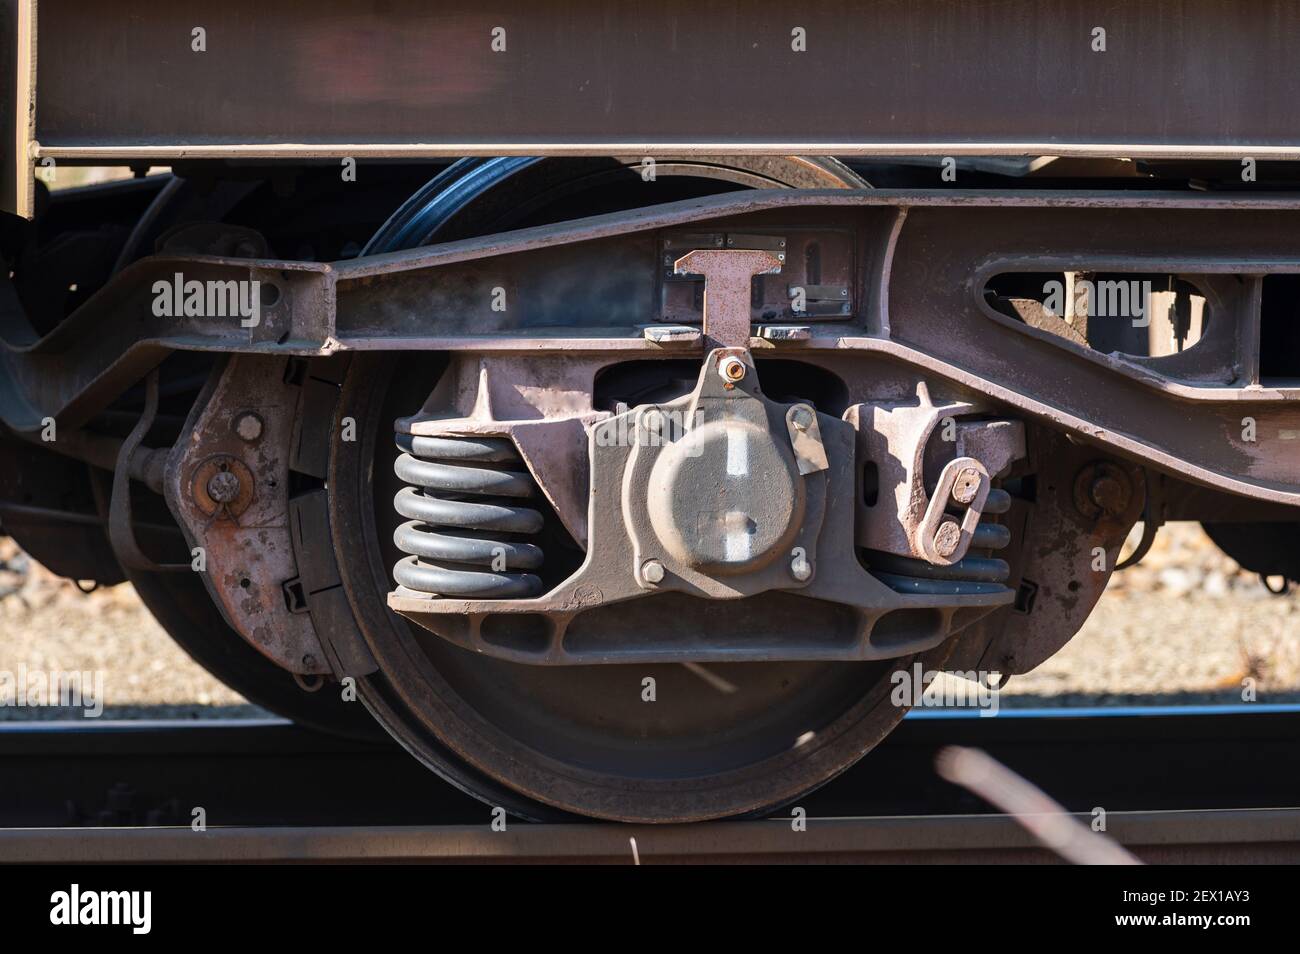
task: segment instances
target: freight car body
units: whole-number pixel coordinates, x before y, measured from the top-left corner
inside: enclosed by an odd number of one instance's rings
[[[1293,540],[1300,504],[1299,192],[1290,181],[1295,78],[1280,70],[1293,4],[1245,15],[1224,4],[946,4],[829,4],[794,22],[784,5],[638,5],[635,30],[587,5],[505,5],[499,15],[394,2],[380,16],[337,2],[153,8],[53,0],[7,4],[6,69],[15,91],[3,237],[8,266],[0,325],[0,518],[7,533],[61,574],[134,586],[175,638],[231,686],[293,718],[338,732],[388,731],[435,771],[490,803],[531,818],[566,812],[629,820],[683,821],[764,811],[796,798],[858,760],[904,716],[894,675],[948,668],[1003,677],[1033,669],[1076,633],[1102,592],[1136,521],[1201,520],[1241,563],[1264,573],[1300,578]],[[33,173],[78,162],[171,165],[171,173],[86,189],[51,191]],[[1218,94],[1197,99],[1169,83],[1192,63]],[[1005,50],[1034,50],[1034,95],[1026,100],[1025,62]],[[1285,188],[1255,190],[1261,167]]]

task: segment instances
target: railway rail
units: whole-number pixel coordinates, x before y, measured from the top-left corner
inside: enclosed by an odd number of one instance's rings
[[[0,791],[0,861],[12,863],[249,862],[603,862],[607,863],[756,862],[1032,863],[1056,860],[1018,822],[936,777],[931,766],[937,748],[951,743],[980,747],[1039,785],[1087,823],[1104,808],[1108,834],[1143,860],[1154,863],[1300,862],[1300,772],[1293,756],[1300,706],[1099,710],[1010,710],[995,718],[932,712],[910,717],[871,757],[801,802],[807,826],[795,826],[788,810],[764,819],[675,826],[631,826],[579,821],[535,824],[509,819],[503,831],[493,829],[491,808],[418,769],[396,746],[345,741],[279,722],[11,723],[0,727],[0,759],[9,782]],[[189,827],[194,808],[203,808],[206,831]]]
[[[805,831],[794,831],[785,820],[715,822],[681,826],[626,826],[603,824],[532,825],[496,833],[483,826],[442,826],[236,827],[195,833],[185,828],[75,829],[8,829],[0,832],[5,861],[49,864],[367,862],[710,864],[739,863],[1025,864],[1058,861],[1010,816],[994,814],[815,819]],[[1300,861],[1300,809],[1259,809],[1192,812],[1122,812],[1111,816],[1109,834],[1145,862],[1165,864],[1286,864]]]

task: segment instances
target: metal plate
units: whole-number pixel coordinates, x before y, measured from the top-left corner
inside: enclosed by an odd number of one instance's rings
[[[1236,4],[1213,0],[1150,0],[1136,5],[1094,0],[841,0],[794,7],[780,0],[731,0],[713,4],[660,0],[611,9],[592,0],[561,4],[505,0],[488,8],[472,0],[392,0],[375,9],[340,0],[180,0],[162,6],[149,0],[42,0],[36,123],[41,156],[99,156],[588,154],[661,149],[746,152],[1073,155],[1300,155],[1300,75],[1291,68],[1300,39],[1300,5],[1290,0]],[[191,50],[194,28],[205,29],[205,52]],[[805,31],[806,51],[796,51],[795,30]],[[504,30],[504,50],[492,49],[497,29]],[[1105,30],[1105,51],[1095,50],[1097,29]]]

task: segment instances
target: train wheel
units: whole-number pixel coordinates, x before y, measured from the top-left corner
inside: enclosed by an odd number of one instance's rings
[[[906,710],[890,700],[890,674],[900,666],[939,667],[949,651],[947,644],[920,658],[867,663],[769,663],[537,667],[512,663],[464,651],[396,615],[386,605],[393,565],[401,555],[391,541],[400,518],[391,504],[402,482],[393,474],[392,420],[421,404],[437,382],[443,363],[437,354],[361,355],[351,360],[334,420],[355,419],[359,440],[333,443],[329,480],[331,529],[344,585],[359,628],[380,669],[360,682],[362,698],[383,725],[430,768],[484,800],[526,817],[546,817],[561,811],[626,821],[676,822],[767,811],[817,787],[857,761],[900,721]],[[499,189],[509,208],[520,209],[518,189],[502,187],[512,177],[472,160],[461,171],[477,172],[479,188],[469,189],[453,174],[399,211],[367,250],[375,252],[463,229],[458,212],[499,227],[512,218],[488,199]],[[713,188],[752,187],[754,170],[737,167],[731,180],[712,166]],[[576,191],[555,184],[563,170],[516,165],[545,179],[572,209]],[[585,212],[608,206],[608,193],[581,203]],[[676,184],[678,193],[707,187],[697,179]],[[780,185],[778,170],[767,160],[768,185]],[[535,203],[527,211],[529,225],[546,213]],[[810,167],[800,160],[787,170],[803,177]],[[645,701],[647,685],[654,685],[654,702]],[[821,165],[823,182],[836,174]],[[847,176],[840,185],[860,184]]]
[[[163,628],[205,670],[255,704],[300,725],[333,735],[369,740],[382,737],[371,720],[354,705],[343,702],[336,688],[310,692],[301,687],[292,675],[262,656],[226,623],[196,574],[155,573],[126,569],[127,577],[143,603]]]
[[[471,653],[444,641],[391,612],[386,605],[392,567],[402,555],[390,542],[400,519],[390,503],[402,484],[392,472],[391,422],[432,379],[421,376],[420,361],[365,356],[353,362],[339,402],[339,417],[354,417],[365,438],[336,446],[331,471],[331,522],[345,588],[379,672],[363,682],[362,696],[383,725],[426,764],[482,797],[485,792],[464,780],[466,764],[516,794],[512,799],[490,794],[488,800],[530,818],[540,815],[536,802],[576,813],[626,821],[687,821],[770,810],[816,787],[850,766],[894,728],[906,712],[890,700],[890,674],[919,661],[927,671],[940,667],[949,650],[948,643],[921,658],[871,663],[768,663],[541,667],[516,664]],[[646,679],[654,679],[654,702],[645,702]]]
[[[1243,568],[1264,577],[1281,576],[1291,581],[1300,581],[1300,547],[1296,546],[1300,538],[1300,524],[1288,522],[1234,523],[1205,522],[1202,527],[1216,545]]]

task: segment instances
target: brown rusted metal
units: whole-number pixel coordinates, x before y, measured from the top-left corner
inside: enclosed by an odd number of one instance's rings
[[[936,399],[924,379],[915,386],[916,396],[909,401],[885,401],[853,405],[844,414],[857,431],[859,459],[873,466],[879,498],[868,503],[863,493],[858,494],[857,542],[864,548],[945,565],[958,562],[969,548],[984,502],[991,488],[990,479],[1024,454],[1024,435],[1018,421],[970,422],[963,419],[981,410],[974,403]],[[967,481],[968,499],[955,504],[966,513],[964,522],[951,524],[946,515],[959,479],[968,471],[975,476],[973,486]],[[946,445],[952,450],[934,487],[926,485],[926,465],[934,447]]]
[[[695,392],[680,399],[600,419],[593,424],[588,448],[591,476],[585,562],[571,577],[540,597],[499,599],[413,594],[403,586],[388,597],[390,607],[461,647],[515,661],[550,665],[655,661],[665,653],[649,636],[660,603],[648,593],[731,601],[726,614],[671,646],[675,661],[888,658],[934,648],[950,633],[1012,597],[1004,588],[919,594],[896,592],[866,572],[854,555],[855,437],[851,426],[801,404],[780,405],[765,399],[749,353],[743,347],[714,350],[702,364]],[[507,419],[538,411],[536,401],[556,394],[531,387],[536,368],[510,381],[510,392],[497,404],[492,360],[485,357],[448,375],[420,416],[399,422],[401,432],[442,438],[484,433],[517,438],[526,426]],[[734,305],[748,337],[748,279],[725,282],[714,304]],[[778,613],[764,595],[785,590],[799,593],[806,626],[790,626],[789,609]],[[727,499],[716,442],[726,439],[725,470],[746,480],[743,510]],[[574,361],[563,366],[571,386],[590,380],[591,366]],[[666,418],[687,422],[685,433],[663,441],[667,429],[654,423]],[[465,416],[449,416],[443,409],[448,401]],[[750,271],[724,270],[727,280]],[[969,508],[977,520],[982,497]],[[965,458],[961,467],[981,466]]]
[[[1092,449],[1077,445],[1059,434],[1036,427],[1032,436],[1038,497],[1032,508],[1026,508],[1023,529],[1017,525],[1017,536],[1023,535],[1016,574],[1020,589],[1016,607],[1004,610],[986,622],[989,639],[977,668],[1009,674],[1028,672],[1059,650],[1084,622],[1105,589],[1127,535],[1142,512],[1146,497],[1142,469],[1121,460],[1104,461],[1108,473],[1112,467],[1132,489],[1123,512],[1111,514],[1098,508],[1088,516],[1075,507],[1075,480],[1078,473],[1102,466]]]
[[[750,286],[754,276],[779,272],[784,261],[784,253],[759,250],[717,249],[694,250],[676,260],[674,267],[677,274],[696,274],[704,276],[706,283],[704,294],[703,330],[705,350],[748,347],[751,330]]]
[[[283,357],[233,357],[193,419],[186,437],[174,449],[166,470],[167,501],[193,546],[201,547],[205,563],[204,581],[231,626],[255,648],[284,669],[303,675],[331,672],[309,615],[291,612],[281,585],[298,577],[289,521],[289,455],[298,390],[286,384]],[[253,445],[242,439],[234,426],[240,416],[255,413],[264,424],[261,438]]]
[[[1076,509],[1084,516],[1095,520],[1103,516],[1113,519],[1120,518],[1128,510],[1133,493],[1131,478],[1122,468],[1112,462],[1102,461],[1087,465],[1080,470],[1074,481],[1074,501]]]
[[[457,305],[470,324],[492,316],[501,332],[451,335],[413,334],[418,324],[428,328],[403,287],[407,271],[478,260],[482,255],[566,246],[577,256],[574,242],[701,218],[706,210],[733,211],[804,204],[911,208],[907,222],[916,223],[938,199],[928,195],[886,196],[879,193],[766,196],[714,199],[633,213],[615,225],[583,223],[526,231],[490,242],[470,240],[429,251],[394,253],[330,267],[306,266],[284,312],[272,308],[257,335],[209,321],[162,319],[146,332],[111,317],[122,309],[146,315],[153,278],[178,270],[221,279],[269,275],[270,269],[203,260],[156,262],[93,299],[48,341],[19,346],[6,334],[9,386],[22,403],[3,401],[6,420],[20,429],[33,428],[46,413],[72,423],[139,371],[140,363],[170,349],[201,346],[229,350],[275,349],[295,353],[328,353],[339,348],[418,348],[590,352],[662,354],[671,346],[645,341],[634,328],[562,327],[540,337],[521,326],[507,329],[489,309],[490,294]],[[1120,387],[1164,418],[1175,413],[1166,406],[1190,401],[1202,407],[1242,400],[1257,406],[1256,419],[1265,433],[1291,429],[1284,412],[1269,405],[1295,396],[1284,381],[1255,387],[1187,385],[1124,359],[1069,352],[1061,339],[1021,341],[1009,335],[1007,345],[1022,354],[1014,377],[1005,373],[1006,362],[991,362],[988,325],[978,319],[963,288],[976,279],[949,250],[943,253],[944,277],[928,280],[934,255],[904,256],[910,224],[884,246],[889,257],[871,262],[890,276],[865,327],[821,326],[810,340],[785,344],[804,351],[848,348],[889,352],[964,384],[987,380],[1035,414],[1049,414],[1061,405],[1059,382],[1079,374],[1091,380],[1078,399],[1100,387]],[[1227,245],[1244,233],[1224,214],[1239,215],[1254,245],[1261,231],[1247,222],[1249,210],[1274,210],[1266,221],[1281,223],[1286,202],[1251,200],[980,195],[955,197],[938,218],[975,216],[970,229],[941,228],[927,244],[943,247],[970,236],[981,269],[988,256],[988,235],[997,235],[1000,244],[1017,243],[1007,214],[1030,222],[1025,206],[1036,207],[1051,229],[1034,238],[1034,249],[1074,232],[1063,221],[1081,214],[1115,216],[1105,234],[1124,233],[1124,220],[1149,231],[1157,211],[1180,216],[1217,210],[1215,233]],[[1206,414],[1191,422],[1178,411],[1179,425],[1144,430],[1139,441],[1125,440],[1129,427],[1092,427],[1089,432],[1127,452],[1143,453],[1173,468],[1195,456],[1202,459],[1190,472],[1199,480],[1216,480],[1205,442],[1182,437],[1189,427],[1200,428]],[[882,243],[888,237],[891,219],[868,216],[860,226],[867,235],[879,228]],[[1080,417],[1057,411],[1052,418],[1064,427],[1081,427]],[[1236,483],[1236,492],[1269,494],[1257,481]],[[963,339],[961,361],[943,354],[957,337]],[[931,317],[913,321],[911,316],[943,313],[949,325],[938,330]],[[88,342],[71,351],[75,363],[67,370],[67,341]],[[63,372],[54,373],[46,356],[58,352]],[[78,335],[91,326],[109,329],[109,335]],[[1074,209],[1058,223],[1047,210]],[[1237,446],[1231,453],[1249,456],[1259,448]],[[968,373],[969,357],[979,361],[981,374]],[[985,215],[1002,223],[995,229],[981,224]],[[134,286],[138,300],[129,304],[122,298]],[[889,329],[889,338],[872,332],[873,325]],[[1206,267],[1208,248],[1194,259]],[[511,321],[527,321],[527,311],[511,316]],[[1233,409],[1214,408],[1222,421]],[[465,276],[459,274],[447,286],[461,285]],[[37,381],[61,380],[59,389]]]
[[[970,457],[957,457],[946,464],[941,472],[924,514],[913,535],[913,545],[928,562],[938,565],[949,565],[959,562],[971,545],[982,514],[982,510],[991,489],[990,476],[982,463]],[[961,514],[953,516],[950,511],[954,505],[953,497],[958,478],[963,473],[975,474],[974,489],[970,501],[955,503]]]
[[[227,454],[214,454],[196,467],[189,482],[189,494],[198,508],[213,519],[226,519],[238,524],[239,518],[253,502],[256,479],[245,463],[238,458]]]
[[[798,465],[800,473],[805,475],[828,469],[829,464],[816,415],[815,409],[808,405],[796,404],[791,407],[786,415],[787,430]]]

